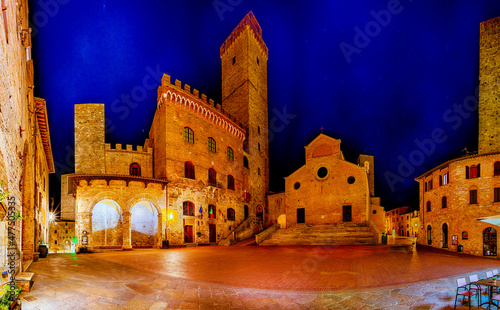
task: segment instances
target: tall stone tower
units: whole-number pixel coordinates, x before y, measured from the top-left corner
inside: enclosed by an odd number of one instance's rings
[[[104,104],[77,104],[75,107],[75,174],[105,174],[105,129]]]
[[[227,112],[236,117],[237,121],[241,122],[248,134],[244,144],[245,155],[248,159],[248,168],[243,174],[247,179],[246,185],[251,197],[249,204],[250,210],[258,213],[260,208],[267,214],[266,196],[269,186],[268,116],[267,71],[268,49],[262,38],[262,30],[253,13],[249,12],[232,32],[220,48],[220,52],[222,72],[222,108]]]
[[[500,17],[499,17],[480,23],[480,64],[479,107],[479,144],[478,153],[500,152],[500,57]]]

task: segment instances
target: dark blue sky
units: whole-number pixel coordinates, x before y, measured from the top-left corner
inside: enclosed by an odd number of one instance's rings
[[[31,2],[31,21],[35,67],[35,95],[47,99],[52,145],[58,175],[73,171],[74,130],[73,105],[80,103],[106,103],[107,129],[106,142],[142,145],[149,131],[156,105],[156,89],[164,72],[220,102],[221,93],[219,48],[240,20],[252,9],[263,30],[263,37],[269,49],[268,74],[271,133],[270,154],[271,190],[283,190],[283,177],[290,174],[304,163],[304,146],[325,128],[324,132],[341,140],[346,159],[355,162],[359,153],[375,155],[376,194],[382,197],[383,204],[388,209],[405,205],[418,206],[418,187],[414,178],[444,161],[460,156],[462,149],[477,150],[477,110],[460,108],[473,101],[478,83],[479,23],[500,15],[500,1],[394,1],[267,1],[233,0],[198,1],[187,0],[137,1],[122,0],[96,1],[42,0]],[[53,181],[51,191],[59,191],[58,184]]]

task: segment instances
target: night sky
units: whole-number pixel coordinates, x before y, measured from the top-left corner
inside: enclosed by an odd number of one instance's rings
[[[418,185],[413,179],[444,161],[464,155],[463,149],[477,151],[477,112],[462,109],[464,102],[474,101],[478,84],[479,23],[500,15],[500,1],[394,1],[262,1],[238,0],[192,1],[186,0],[138,1],[121,0],[97,1],[42,0],[30,2],[35,72],[35,95],[47,99],[53,155],[56,163],[56,175],[51,176],[51,192],[57,196],[60,174],[74,172],[74,103],[106,103],[106,142],[141,145],[147,137],[156,107],[156,89],[164,72],[221,103],[220,46],[243,17],[251,10],[261,25],[264,39],[269,49],[268,71],[270,136],[271,191],[283,191],[284,178],[304,164],[304,147],[325,128],[323,132],[342,141],[341,147],[347,160],[355,162],[359,153],[375,155],[376,192],[387,209],[408,205],[418,208]]]

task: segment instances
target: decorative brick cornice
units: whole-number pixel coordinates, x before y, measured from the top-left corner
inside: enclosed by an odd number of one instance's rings
[[[222,57],[223,55],[236,40],[243,31],[248,27],[254,35],[254,37],[258,43],[266,57],[268,57],[268,49],[262,38],[262,30],[252,11],[250,11],[240,22],[237,26],[232,32],[222,45],[220,49],[220,56]]]
[[[246,138],[246,133],[241,124],[238,124],[236,118],[227,113],[225,113],[220,104],[217,104],[211,99],[207,101],[206,95],[202,94],[200,99],[199,95],[199,91],[195,89],[191,92],[190,86],[184,83],[184,90],[181,86],[181,81],[175,79],[175,84],[171,84],[169,75],[164,74],[162,78],[162,84],[158,90],[158,99],[157,109],[161,109],[163,102],[171,102],[196,113],[232,134],[242,141]]]

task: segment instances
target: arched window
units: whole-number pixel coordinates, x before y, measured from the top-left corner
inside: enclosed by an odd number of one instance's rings
[[[189,216],[193,216],[195,215],[194,212],[195,208],[194,203],[193,203],[189,201],[185,201],[184,203],[183,201],[183,215]]]
[[[447,198],[448,197],[444,196],[442,198],[442,208],[447,208]]]
[[[234,161],[234,152],[232,148],[231,147],[227,147],[227,159],[233,161]]]
[[[184,127],[184,141],[191,143],[194,143],[194,133],[192,129],[188,127]]]
[[[227,178],[227,183],[228,181],[227,188],[229,189],[234,190],[234,177],[232,175],[228,175]]]
[[[131,176],[141,176],[141,169],[139,164],[135,162],[131,164],[130,165],[129,172]]]
[[[426,211],[429,212],[431,211],[431,202],[429,201],[427,201],[426,207]]]
[[[232,208],[228,208],[227,211],[227,220],[234,221],[235,221],[235,210]]]
[[[432,243],[432,229],[430,225],[428,225],[427,228],[427,239],[428,245],[431,245]]]
[[[215,205],[210,204],[208,207],[209,219],[215,219],[216,217],[216,209]]]
[[[497,250],[497,233],[495,229],[491,227],[489,227],[483,230],[483,255],[486,256],[496,256]]]
[[[212,168],[211,167],[208,171],[208,185],[216,187],[217,186],[216,171]]]
[[[468,240],[468,232],[467,231],[463,231],[462,234],[462,240]]]
[[[245,168],[249,168],[248,158],[245,156],[244,155],[243,161],[243,165]]]
[[[494,175],[500,175],[500,161],[498,161],[494,163]]]
[[[216,152],[216,142],[213,138],[209,137],[208,140],[208,147],[209,151],[214,152]]]
[[[195,179],[195,171],[194,164],[192,162],[186,161],[185,164],[185,178]]]

